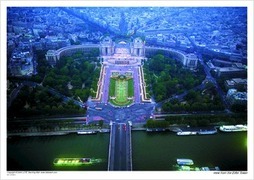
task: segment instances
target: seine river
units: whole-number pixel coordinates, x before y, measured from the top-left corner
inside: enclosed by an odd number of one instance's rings
[[[177,136],[173,133],[160,133],[150,134],[143,131],[132,131],[133,160],[133,170],[144,171],[172,171],[177,158],[188,158],[192,159],[197,167],[205,167],[203,166],[213,167],[218,166],[222,170],[247,170],[247,132],[227,133],[219,133],[215,135],[193,136]],[[35,170],[44,171],[52,170],[56,171],[67,170],[107,171],[107,165],[109,138],[109,133],[104,134],[88,135],[76,135],[37,137],[32,137],[12,138],[7,140],[7,170]],[[54,167],[53,162],[55,158],[63,157],[91,157],[103,159],[101,163],[89,166],[73,167]]]

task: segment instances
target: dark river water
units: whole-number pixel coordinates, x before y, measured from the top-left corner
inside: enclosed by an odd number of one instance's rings
[[[187,158],[192,159],[197,167],[213,167],[218,166],[222,170],[238,170],[247,171],[247,132],[227,133],[219,133],[215,135],[193,136],[177,136],[173,133],[162,133],[150,134],[143,131],[132,131],[133,163],[133,170],[144,171],[173,171],[177,158]],[[108,149],[109,141],[109,133],[104,134],[88,135],[76,135],[37,137],[32,137],[12,138],[7,140],[7,171],[18,170],[26,171],[24,170],[52,171],[71,170],[103,171],[107,170]],[[75,167],[56,167],[52,164],[55,158],[71,158],[74,157],[80,158],[85,157],[102,159],[102,162],[94,165]]]

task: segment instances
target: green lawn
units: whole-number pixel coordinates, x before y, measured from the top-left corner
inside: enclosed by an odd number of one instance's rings
[[[120,103],[121,104],[126,102],[127,100],[128,94],[127,90],[128,86],[128,81],[124,80],[117,80],[116,83],[115,87],[115,91],[116,101]]]
[[[134,96],[134,85],[133,78],[132,78],[128,80],[128,96],[130,97]]]
[[[116,79],[114,78],[110,78],[110,83],[109,96],[112,96],[110,97],[115,96],[115,89]]]
[[[115,105],[120,106],[124,106],[132,103],[134,101],[132,100],[128,100],[128,97],[133,97],[134,93],[134,90],[133,79],[124,79],[112,78],[110,79],[110,83],[109,96],[112,97],[117,97],[114,99],[110,99],[110,102]]]

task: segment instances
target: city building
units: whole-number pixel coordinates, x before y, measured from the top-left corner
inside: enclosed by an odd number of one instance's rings
[[[247,70],[246,68],[230,67],[224,67],[222,68],[216,68],[215,72],[216,72],[217,77],[221,77],[242,78],[247,77]]]
[[[133,44],[132,42],[130,46],[131,54],[134,56],[145,56],[145,43],[142,39],[138,37],[139,38],[135,38],[133,42]]]
[[[100,44],[100,54],[103,56],[110,56],[114,53],[115,45],[115,44],[110,37],[106,36],[108,37],[103,38]]]
[[[50,65],[55,65],[57,60],[58,60],[56,52],[56,50],[48,50],[45,56],[46,58],[46,59]]]
[[[227,90],[232,89],[236,89],[241,91],[244,90],[242,91],[247,91],[247,79],[237,78],[232,78],[234,79],[226,80],[224,83],[224,84]]]
[[[77,52],[81,52],[85,53],[90,51],[99,49],[99,45],[97,44],[87,44],[85,45],[74,45],[61,48],[57,50],[48,50],[45,56],[47,61],[49,62],[49,64],[54,66],[58,60],[60,60],[61,57],[66,56],[70,56],[75,53]]]
[[[155,47],[150,46],[146,46],[145,49],[145,55],[146,57],[150,57],[158,53],[159,50],[163,55],[174,59],[182,63],[182,65],[186,68],[193,70],[197,68],[198,61],[198,57],[194,54],[193,53],[187,54],[185,52],[171,48]]]
[[[184,61],[183,65],[190,69],[196,69],[197,68],[198,58],[196,55],[197,54],[191,53],[190,53],[185,56],[186,58],[185,63]]]
[[[8,67],[10,71],[9,72],[11,76],[31,76],[35,71],[34,69],[35,65],[33,61],[33,52],[31,51],[21,51],[20,49],[16,49],[12,54],[12,55],[10,59]]]
[[[141,38],[135,38],[132,42],[128,42],[124,40],[120,40],[117,42],[113,42],[111,38],[107,37],[102,40],[102,41],[100,45],[100,49],[102,60],[103,58],[103,64],[136,64],[141,65],[141,61],[146,58],[145,57],[145,45],[144,40],[143,42]]]
[[[217,77],[238,78],[246,78],[247,76],[247,66],[242,64],[242,63],[231,62],[223,60],[218,59],[208,60],[207,64],[210,69],[210,70],[214,70],[215,73]]]
[[[101,40],[101,44],[74,45],[61,48],[57,50],[48,50],[45,56],[50,65],[55,65],[58,60],[63,56],[70,55],[78,51],[86,52],[95,49],[99,49],[102,59],[108,59],[108,62],[114,61],[118,62],[122,64],[129,54],[132,56],[133,62],[139,59],[145,59],[145,57],[148,57],[157,53],[159,50],[163,52],[165,56],[167,56],[179,61],[183,64],[183,66],[189,69],[193,70],[197,68],[198,61],[198,57],[193,53],[186,54],[182,51],[174,49],[168,48],[161,48],[155,47],[145,46],[145,42],[139,37],[134,39],[133,42],[128,43],[124,41],[121,41],[116,44],[111,38],[107,36]],[[118,51],[127,50],[130,52],[122,53],[124,52],[118,53]],[[121,57],[118,55],[120,53]]]
[[[227,93],[227,94],[226,98],[228,102],[231,106],[234,105],[246,105],[247,107],[247,92],[240,92],[235,89],[229,89]]]

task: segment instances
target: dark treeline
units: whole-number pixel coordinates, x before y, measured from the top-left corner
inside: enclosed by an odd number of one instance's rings
[[[155,120],[151,119],[147,121],[145,127],[150,128],[166,128],[172,125],[188,125],[192,127],[202,127],[214,125],[226,125],[226,124],[230,125],[243,124],[247,124],[247,115],[245,114],[236,114],[232,115],[199,115],[173,116],[169,116],[164,119],[166,120]]]
[[[76,105],[73,101],[69,101],[64,103],[62,98],[56,95],[52,95],[48,90],[47,88],[39,86],[35,87],[24,86],[20,91],[18,95],[7,112],[8,112],[8,116],[9,118],[14,117],[23,117],[40,116],[65,115],[69,115],[84,114],[86,111],[82,108]]]
[[[32,77],[16,78],[7,78],[11,81],[15,81],[15,82],[27,80],[39,83],[41,86],[34,87],[24,86],[20,91],[16,99],[8,110],[8,117],[16,117],[40,116],[84,114],[85,110],[81,108],[72,101],[67,102],[63,101],[63,97],[60,97],[60,94],[73,98],[72,99],[86,101],[90,95],[94,95],[96,93],[98,80],[100,71],[100,66],[97,59],[98,51],[92,51],[87,53],[79,52],[76,53],[71,56],[62,58],[57,62],[55,67],[50,67],[46,60],[44,52],[38,52],[37,57],[38,66],[37,67],[38,74]],[[47,88],[54,88],[59,94],[53,94]]]
[[[161,54],[157,54],[147,61],[144,66],[145,70],[145,77],[147,81],[146,80],[147,83],[152,85],[152,89],[155,100],[158,102],[171,97],[174,94],[179,94],[194,87],[198,85],[203,81],[205,77],[202,68],[198,68],[197,72],[193,72],[187,69],[183,68],[182,64],[180,62],[167,57]]]
[[[186,96],[185,95],[184,100],[185,101],[181,102],[177,99],[174,99],[169,102],[164,103],[162,107],[163,111],[168,112],[181,112],[188,111],[186,112],[192,111],[190,112],[199,111],[205,111],[209,112],[212,110],[219,111],[224,110],[224,107],[218,94],[213,85],[212,87],[208,87],[203,91],[198,91],[190,90]]]

